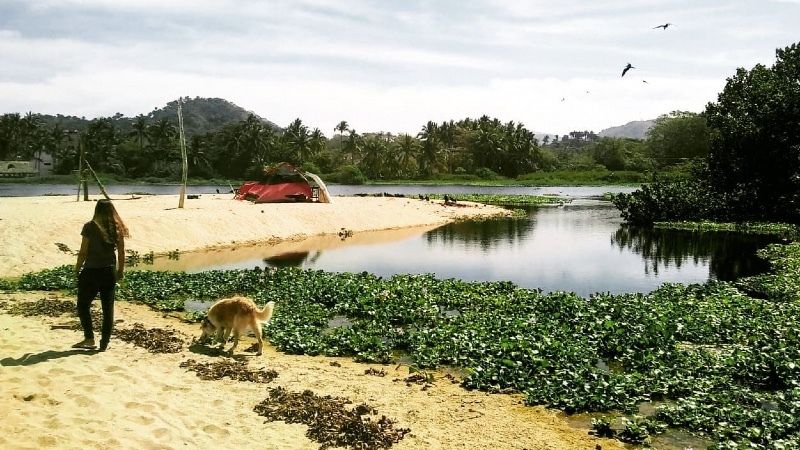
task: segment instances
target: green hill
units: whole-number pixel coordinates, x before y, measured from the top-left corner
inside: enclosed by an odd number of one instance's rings
[[[186,135],[190,136],[215,131],[227,124],[241,121],[247,118],[252,112],[224,99],[218,98],[184,97],[182,110]],[[51,126],[56,124],[65,129],[84,131],[92,120],[84,117],[57,115],[50,115],[34,114],[44,123]],[[167,103],[163,108],[156,108],[144,116],[148,125],[164,118],[178,125],[177,113],[178,99]],[[125,133],[131,130],[136,117],[127,117],[118,113],[107,118],[113,122],[118,132]],[[260,120],[276,129],[280,129],[277,125],[256,115]]]

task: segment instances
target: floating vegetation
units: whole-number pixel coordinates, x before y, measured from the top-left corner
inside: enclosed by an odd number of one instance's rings
[[[373,376],[384,377],[387,375],[386,371],[383,369],[377,369],[370,367],[364,371],[364,374]]]
[[[176,331],[172,330],[157,328],[146,329],[142,323],[134,323],[131,328],[117,330],[117,336],[124,341],[146,349],[152,353],[176,353],[181,351],[184,345],[184,341]]]
[[[135,267],[140,263],[141,259],[139,252],[134,250],[128,249],[126,252],[125,260],[127,265],[131,267]]]
[[[227,359],[210,363],[205,363],[197,362],[191,358],[179,364],[181,368],[185,368],[196,373],[198,377],[204,380],[219,380],[226,377],[236,381],[247,381],[257,383],[268,383],[277,378],[278,374],[275,370],[267,369],[250,369],[245,361],[240,361]]]
[[[356,449],[385,449],[400,441],[410,430],[406,428],[395,428],[392,420],[382,416],[374,421],[372,416],[378,415],[377,410],[365,404],[361,404],[351,408],[344,406],[351,403],[348,399],[329,396],[318,396],[309,390],[299,393],[288,392],[282,386],[269,390],[268,398],[256,405],[254,411],[269,421],[283,421],[290,424],[301,423],[309,426],[305,436],[321,445],[321,449],[332,447],[346,447]]]
[[[17,283],[14,281],[9,280],[1,278],[0,279],[0,291],[13,291],[17,289]]]
[[[455,195],[445,194],[430,194],[429,198],[442,200],[446,195],[451,202],[456,203],[460,201],[465,201],[479,203],[501,205],[536,205],[559,204],[570,203],[572,199],[553,195],[533,195],[511,194],[461,194]]]
[[[48,298],[43,298],[33,302],[21,302],[7,303],[4,308],[8,314],[29,317],[36,316],[59,317],[65,314],[76,314],[77,308],[75,301],[60,300]]]
[[[75,269],[74,265],[64,265],[51,269],[47,269],[37,272],[24,274],[17,284],[19,289],[24,290],[42,290],[46,291],[67,290],[75,292],[77,289],[77,279],[75,275]]]
[[[643,439],[642,426],[652,438],[664,425],[711,438],[717,448],[790,448],[800,447],[800,284],[800,242],[772,246],[759,253],[771,261],[773,272],[732,283],[711,282],[700,285],[665,284],[649,294],[596,294],[586,298],[570,293],[521,289],[508,282],[474,283],[425,275],[400,275],[385,279],[368,273],[332,273],[294,268],[217,271],[194,274],[138,271],[128,274],[119,291],[121,297],[145,301],[158,309],[181,308],[185,299],[213,299],[236,293],[251,296],[259,303],[278,298],[281,304],[265,331],[270,343],[284,353],[351,357],[368,363],[387,363],[405,354],[416,368],[428,369],[446,365],[463,369],[463,387],[491,392],[521,392],[529,405],[546,405],[569,413],[615,411],[630,420],[623,438],[632,441]],[[642,402],[660,401],[647,424],[633,416]],[[59,285],[60,270],[30,275],[40,285]],[[419,371],[397,381],[426,386],[433,379]],[[329,327],[333,317],[347,317],[349,326]]]
[[[130,250],[126,250],[126,255],[125,259],[128,266],[134,267],[142,263],[149,265],[153,264],[155,257],[154,251],[142,255],[137,251],[128,249]]]
[[[743,233],[776,235],[791,239],[797,239],[800,235],[800,228],[796,225],[781,223],[756,223],[752,222],[736,223],[724,223],[704,221],[695,222],[685,221],[678,221],[676,222],[655,222],[653,226],[656,228],[698,231],[731,231]]]

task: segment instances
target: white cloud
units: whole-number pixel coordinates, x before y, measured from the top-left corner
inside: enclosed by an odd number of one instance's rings
[[[774,48],[789,44],[795,33],[794,5],[774,3],[770,9],[746,2],[667,0],[533,1],[479,0],[454,3],[411,0],[400,5],[356,0],[248,1],[221,0],[164,2],[156,0],[35,0],[12,2],[0,19],[0,113],[27,110],[92,117],[120,112],[130,115],[145,113],[179,96],[224,97],[282,125],[297,117],[325,131],[344,118],[360,131],[416,132],[426,120],[448,120],[484,114],[525,123],[530,129],[562,134],[573,129],[599,129],[637,119],[648,119],[676,109],[699,111],[714,98],[736,67],[773,62]],[[628,61],[637,67],[623,79],[618,75]],[[668,21],[677,24],[667,30],[653,30],[651,26]]]

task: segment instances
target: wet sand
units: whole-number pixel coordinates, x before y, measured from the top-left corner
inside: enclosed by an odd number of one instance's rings
[[[114,197],[116,207],[131,232],[131,238],[126,241],[126,249],[145,254],[151,252],[162,255],[174,250],[185,252],[252,245],[272,245],[288,241],[298,241],[315,236],[336,236],[342,229],[351,230],[355,236],[361,232],[379,230],[395,230],[439,225],[456,220],[507,214],[507,210],[498,207],[466,203],[464,207],[444,206],[441,201],[426,201],[408,198],[374,197],[335,197],[332,204],[300,203],[257,204],[230,199],[230,195],[203,195],[198,199],[186,200],[184,209],[177,209],[178,195],[136,198]],[[81,226],[92,217],[95,201],[76,202],[74,197],[44,196],[40,197],[0,197],[0,277],[16,277],[24,273],[76,262],[71,251],[76,251],[80,245]],[[69,251],[63,251],[55,244],[64,244]]]

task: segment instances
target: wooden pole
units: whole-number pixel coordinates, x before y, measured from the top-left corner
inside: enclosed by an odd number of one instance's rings
[[[80,142],[78,151],[79,155],[79,168],[77,173],[78,177],[78,181],[77,194],[76,201],[80,201],[80,195],[81,189],[83,182],[83,155],[80,148]]]
[[[179,139],[182,157],[182,183],[180,193],[178,208],[184,208],[184,200],[186,192],[188,165],[188,161],[182,114],[182,100],[178,98],[178,111],[179,133]]]
[[[86,164],[88,169],[99,187],[101,192],[107,200],[111,200],[104,187],[96,173],[87,161],[85,162]],[[88,181],[85,183],[88,184]]]

